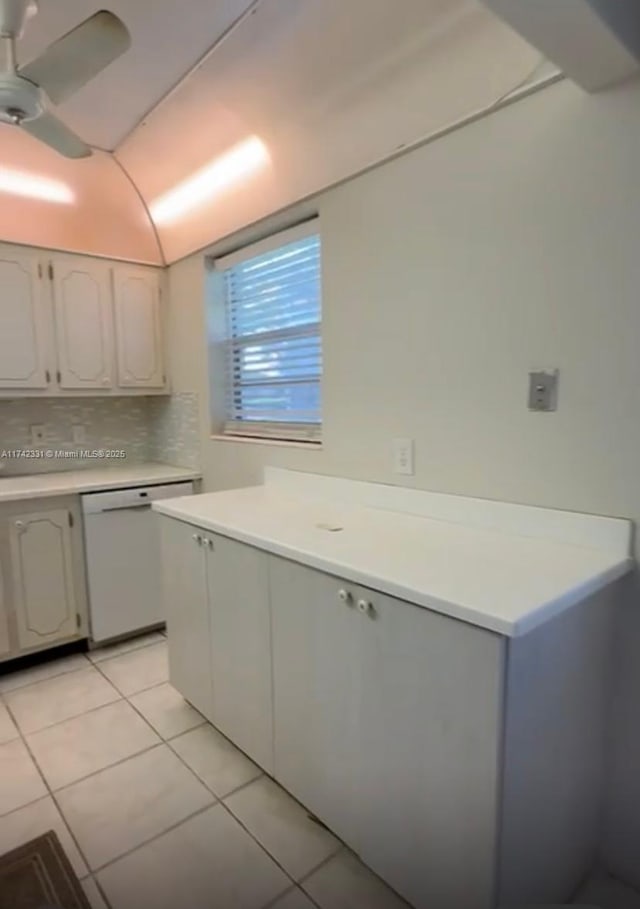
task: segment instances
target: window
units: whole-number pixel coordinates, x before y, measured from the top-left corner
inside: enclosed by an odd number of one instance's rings
[[[322,363],[321,322],[321,245],[316,223],[278,236],[233,256],[216,262],[216,270],[221,272],[225,306],[225,349],[227,387],[224,432],[228,434],[295,440],[319,441],[321,432],[321,385]]]

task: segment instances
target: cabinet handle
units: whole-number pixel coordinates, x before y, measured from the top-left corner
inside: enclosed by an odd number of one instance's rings
[[[345,589],[340,589],[338,593],[338,598],[339,596],[340,601],[351,606],[353,598],[351,592]]]
[[[48,368],[45,372],[46,383],[49,384],[50,384],[51,380],[51,373],[49,369]]]
[[[375,618],[375,611],[372,603],[364,599],[359,599],[357,606],[358,610],[363,614],[371,618]]]

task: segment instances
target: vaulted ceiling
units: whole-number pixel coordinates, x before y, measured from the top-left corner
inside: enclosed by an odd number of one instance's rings
[[[90,160],[67,161],[12,127],[0,125],[0,167],[57,179],[74,188],[76,203],[66,209],[25,199],[0,206],[0,238],[147,261],[173,261],[275,211],[350,176],[488,106],[537,74],[543,55],[477,0],[153,0],[107,0],[107,7],[121,17],[131,32],[132,48],[57,111],[70,126],[99,151]],[[181,219],[153,225],[147,211],[158,198],[197,171],[252,137],[261,140],[267,153],[261,169],[217,193]],[[101,6],[92,0],[40,0],[40,12],[30,23],[18,49],[24,63]]]

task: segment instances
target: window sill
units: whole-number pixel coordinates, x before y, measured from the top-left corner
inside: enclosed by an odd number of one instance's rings
[[[210,434],[211,441],[221,442],[247,444],[256,444],[277,447],[284,447],[308,450],[316,452],[322,450],[323,446],[322,441],[312,441],[292,440],[262,437],[243,436],[231,434],[219,434]]]

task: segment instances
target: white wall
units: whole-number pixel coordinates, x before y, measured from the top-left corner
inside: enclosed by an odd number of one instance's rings
[[[324,450],[209,440],[203,306],[204,272],[201,257],[189,258],[171,269],[173,371],[178,390],[201,392],[205,481],[210,489],[258,483],[265,463],[393,483],[390,448],[393,435],[416,438],[416,477],[407,481],[417,487],[640,519],[640,82],[592,97],[568,83],[561,83],[317,198],[324,246]],[[621,625],[613,778],[609,800],[607,857],[616,872],[640,886],[640,659],[640,613],[634,597]],[[559,409],[556,414],[531,414],[525,408],[528,370],[547,366],[561,369]]]

